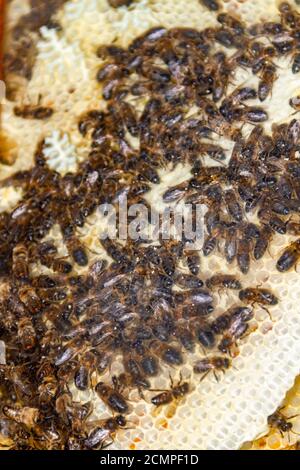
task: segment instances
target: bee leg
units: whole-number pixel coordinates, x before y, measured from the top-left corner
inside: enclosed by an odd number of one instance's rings
[[[219,382],[219,379],[217,374],[215,370],[214,369],[213,374],[215,378],[217,383]],[[223,372],[225,373],[224,370]]]
[[[171,373],[169,373],[169,375],[171,387],[172,389],[174,387],[174,383],[173,379],[171,375]]]
[[[138,392],[139,396],[142,400],[146,401],[144,394],[141,388],[142,387],[138,387]]]
[[[260,306],[261,308],[268,313],[269,316],[271,321],[274,323],[274,321],[269,311],[265,306],[261,305]]]
[[[205,372],[200,379],[200,382],[202,382],[209,373],[211,371],[209,370]]]
[[[289,420],[290,419],[293,419],[300,416],[299,414],[295,414],[297,415],[293,415],[286,418]]]
[[[102,450],[112,445],[114,441],[113,437],[112,439],[111,437],[111,441],[106,444],[102,443],[100,447],[100,450]]]
[[[183,380],[182,371],[180,371],[179,375],[179,379],[178,386],[182,384]]]

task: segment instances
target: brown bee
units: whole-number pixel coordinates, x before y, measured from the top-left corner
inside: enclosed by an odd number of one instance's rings
[[[217,274],[209,278],[206,282],[206,284],[209,289],[218,288],[224,288],[229,289],[238,290],[242,289],[242,286],[239,280],[237,279],[232,275],[221,274]]]
[[[84,443],[87,449],[103,449],[108,446],[112,443],[115,435],[118,430],[123,428],[124,429],[126,425],[126,420],[124,416],[120,415],[116,415],[115,417],[106,419],[99,423],[97,427],[92,430],[84,441]]]
[[[297,28],[299,25],[300,20],[300,16],[296,11],[292,9],[291,5],[287,2],[281,2],[279,6],[279,10],[281,17],[281,19],[283,26],[293,29]]]
[[[296,95],[298,96],[291,97],[289,101],[289,105],[294,109],[296,110],[294,111],[300,111],[300,96]]]
[[[277,270],[281,272],[285,272],[289,270],[296,265],[300,257],[300,239],[298,239],[290,244],[288,247],[286,247],[283,253],[278,260],[276,264],[276,266]]]
[[[172,377],[170,375],[171,386],[171,390],[163,390],[156,396],[152,397],[151,402],[157,407],[164,405],[169,404],[175,401],[177,406],[182,398],[190,392],[190,387],[188,382],[182,382],[182,377],[180,374],[180,379],[178,383],[174,384]],[[151,391],[156,391],[155,389]]]
[[[222,24],[225,27],[227,27],[233,30],[233,31],[236,35],[240,35],[244,34],[245,30],[245,26],[244,25],[241,21],[240,19],[234,17],[234,16],[227,13],[220,13],[217,17],[218,22]]]
[[[267,421],[269,426],[272,428],[274,428],[279,430],[281,435],[283,436],[283,434],[287,432],[287,433],[292,432],[293,426],[293,424],[287,420],[289,420],[298,417],[298,415],[287,417],[281,412],[281,408],[269,416]]]
[[[190,274],[189,274],[180,273],[176,275],[176,281],[175,281],[177,285],[183,288],[191,289],[195,289],[203,287],[204,284],[202,280],[195,276]]]
[[[24,244],[18,244],[13,250],[13,263],[12,267],[14,275],[17,279],[23,281],[27,281],[29,277],[29,260],[28,251]]]
[[[218,348],[222,353],[226,353],[231,351],[231,347],[241,338],[245,335],[249,328],[248,322],[252,319],[254,314],[252,310],[248,309],[240,308],[235,312],[231,315],[229,325],[226,329],[226,331],[223,337],[218,346]]]
[[[200,0],[200,3],[211,11],[215,11],[219,10],[220,6],[218,1],[216,0]]]
[[[54,272],[62,274],[69,274],[72,270],[73,269],[72,265],[68,262],[61,258],[55,258],[52,256],[46,255],[48,256],[42,256],[41,259],[41,263],[43,264],[54,271]]]
[[[258,96],[260,101],[264,101],[269,95],[272,89],[272,87],[277,78],[275,66],[271,64],[267,64],[263,69],[261,73],[260,74],[260,80],[258,88]]]
[[[103,382],[100,382],[96,385],[95,390],[98,395],[105,404],[114,411],[118,413],[125,413],[125,414],[129,412],[129,407],[124,397],[116,390]]]
[[[299,236],[300,234],[300,223],[296,222],[289,221],[287,224],[287,232],[290,234],[295,236]]]
[[[247,239],[241,239],[238,241],[237,256],[237,260],[240,271],[244,274],[247,274],[249,270],[250,266],[250,261],[251,243],[252,242]]]
[[[37,342],[36,332],[33,325],[32,320],[29,318],[22,318],[18,323],[18,336],[23,349],[26,351],[30,351],[31,350],[36,346]]]
[[[42,303],[35,290],[35,289],[25,286],[24,287],[20,287],[18,290],[18,296],[21,301],[25,306],[32,314],[36,314],[41,312],[43,307]]]
[[[49,107],[45,107],[37,105],[38,106],[30,105],[26,105],[22,107],[16,106],[14,108],[14,113],[16,116],[21,117],[25,119],[33,119],[42,120],[50,118],[53,114],[54,112],[53,108]]]
[[[221,356],[213,356],[215,357],[201,359],[196,362],[193,367],[194,373],[198,374],[202,374],[201,381],[211,372],[213,372],[215,379],[219,381],[218,377],[216,373],[218,371],[225,373],[225,370],[229,369],[231,362],[229,358]]]
[[[256,240],[254,248],[254,258],[257,260],[261,259],[265,253],[269,245],[270,241],[272,237],[272,233],[273,233],[271,229],[268,225],[264,225],[262,230],[260,231],[260,235]]]
[[[186,250],[185,253],[186,262],[189,270],[190,271],[192,275],[198,275],[200,270],[200,256],[198,251],[194,250]]]
[[[25,407],[14,407],[5,405],[2,410],[4,415],[16,422],[24,425],[28,428],[31,429],[35,427],[39,417],[39,411],[37,408]]]
[[[239,293],[239,297],[241,301],[250,302],[253,304],[258,303],[256,304],[273,306],[278,304],[278,299],[270,290],[261,288],[248,288],[241,290]]]
[[[87,113],[84,114],[80,119],[78,126],[79,132],[84,136],[86,135],[89,130],[93,129],[102,123],[104,119],[104,116],[103,112],[101,112],[94,110],[92,110]]]
[[[65,239],[65,242],[69,251],[71,256],[77,265],[81,266],[87,266],[88,264],[88,258],[87,253],[81,242],[77,239],[77,237],[72,236],[72,237]]]

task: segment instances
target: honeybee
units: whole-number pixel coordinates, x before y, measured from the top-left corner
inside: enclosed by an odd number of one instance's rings
[[[37,408],[29,407],[19,407],[15,406],[15,407],[5,405],[2,409],[4,415],[16,422],[20,424],[24,424],[27,428],[31,429],[35,427],[39,417],[39,411]]]
[[[217,274],[209,278],[206,282],[206,284],[209,289],[218,288],[224,288],[236,290],[241,290],[242,286],[240,282],[237,278],[232,275],[221,274]]]
[[[114,412],[121,413],[129,413],[129,407],[124,397],[116,390],[103,382],[100,382],[96,385],[95,390],[98,395],[108,407],[112,409]]]
[[[22,107],[16,106],[14,108],[14,113],[17,117],[21,117],[25,119],[31,119],[42,120],[50,118],[53,114],[54,112],[53,108],[36,105],[37,106],[31,105],[26,105]]]
[[[14,275],[18,280],[24,281],[28,280],[29,276],[29,260],[28,251],[25,245],[21,244],[18,244],[13,250],[13,261],[12,267]]]
[[[289,270],[296,265],[300,257],[300,239],[298,239],[290,244],[288,247],[286,247],[283,253],[278,260],[276,264],[276,266],[277,270],[281,272],[285,272]]]
[[[213,356],[215,357],[206,358],[199,360],[195,363],[193,367],[194,373],[198,374],[202,374],[201,381],[211,372],[213,372],[215,379],[219,381],[218,377],[216,373],[218,371],[224,372],[229,368],[231,364],[231,360],[229,358],[221,356]]]
[[[104,420],[95,428],[89,433],[88,437],[84,440],[84,444],[87,449],[102,449],[108,446],[113,442],[114,436],[119,429],[125,428],[126,424],[126,420],[124,416],[120,415],[116,415],[115,417]]]
[[[180,372],[180,379],[178,383],[174,384],[172,377],[170,375],[171,388],[168,390],[150,390],[153,391],[160,391],[160,393],[151,398],[151,402],[156,408],[155,414],[159,411],[161,406],[173,404],[173,407],[168,409],[167,416],[168,418],[172,418],[176,412],[176,410],[181,401],[190,391],[190,386],[188,382],[183,382],[182,376]]]
[[[267,421],[269,426],[272,428],[278,429],[281,435],[283,436],[283,434],[287,432],[287,433],[292,432],[293,426],[293,424],[288,421],[295,418],[299,416],[297,415],[286,417],[281,411],[282,407],[281,409],[277,410],[269,416],[268,417]]]

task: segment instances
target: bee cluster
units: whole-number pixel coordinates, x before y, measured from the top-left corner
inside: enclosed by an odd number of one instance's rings
[[[79,119],[79,133],[92,140],[90,153],[74,174],[61,175],[48,167],[43,153],[44,141],[37,147],[33,169],[19,172],[1,182],[1,186],[14,185],[23,188],[23,199],[13,211],[0,213],[0,272],[2,280],[0,308],[0,339],[5,347],[5,358],[0,365],[0,392],[3,405],[0,417],[0,437],[12,449],[99,449],[109,445],[118,430],[128,426],[126,417],[132,406],[128,398],[133,389],[156,406],[178,401],[192,390],[188,381],[171,382],[171,388],[154,395],[153,382],[163,368],[180,369],[191,352],[200,347],[204,352],[192,366],[202,381],[210,371],[217,378],[230,367],[235,344],[250,332],[255,306],[272,307],[279,302],[274,292],[260,286],[243,288],[241,280],[230,274],[215,273],[207,279],[201,276],[201,259],[219,250],[229,264],[236,262],[242,274],[249,273],[251,260],[263,258],[275,233],[300,236],[300,174],[299,149],[300,121],[293,119],[285,124],[273,125],[271,135],[265,132],[262,123],[269,119],[263,106],[251,105],[251,100],[259,99],[262,103],[270,95],[277,76],[276,58],[291,56],[293,74],[300,70],[300,15],[286,2],[279,5],[280,21],[257,24],[248,29],[239,19],[224,12],[216,16],[221,26],[200,31],[184,28],[154,28],[134,40],[127,49],[112,45],[99,47],[97,55],[106,61],[97,74],[107,106],[105,110],[90,110]],[[83,227],[100,204],[117,204],[118,196],[126,194],[129,204],[148,204],[146,194],[161,181],[160,170],[175,168],[179,163],[192,166],[190,179],[168,189],[162,196],[166,205],[183,199],[194,206],[206,204],[205,238],[202,250],[188,250],[190,240],[160,240],[159,245],[129,239],[124,243],[108,238],[100,242],[113,262],[98,258],[91,263],[89,250],[79,238],[77,229]],[[78,403],[72,396],[71,385],[82,391],[93,389],[113,415],[98,421],[92,419],[93,403]],[[236,68],[246,68],[259,78],[258,89],[246,86],[228,92]],[[300,256],[299,238],[285,249],[277,262],[277,271],[284,272],[295,266]],[[239,302],[221,314],[215,315],[216,293],[228,290],[238,292]],[[69,257],[61,258],[55,243],[44,238],[58,223]],[[54,110],[27,109],[15,108],[17,115],[32,119],[49,118]],[[107,381],[102,378],[120,356],[124,371]],[[235,143],[228,162],[225,149],[216,141],[215,137],[223,137]],[[33,275],[32,264],[48,267],[48,274]],[[252,125],[249,137],[243,136],[244,123]],[[141,111],[133,104],[144,101]],[[84,274],[76,274],[76,266],[83,269]],[[207,157],[216,163],[206,166]]]

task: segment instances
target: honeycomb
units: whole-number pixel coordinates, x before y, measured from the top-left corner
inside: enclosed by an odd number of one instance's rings
[[[260,262],[252,262],[250,274],[242,280],[243,285],[271,287],[281,299],[278,307],[272,308],[272,319],[263,309],[255,308],[254,332],[240,343],[240,355],[234,360],[233,367],[217,382],[212,374],[203,381],[193,375],[192,364],[201,352],[186,356],[182,377],[192,383],[192,391],[176,408],[174,404],[160,410],[154,410],[150,402],[151,392],[146,392],[144,401],[134,394],[129,397],[133,410],[128,419],[128,428],[119,432],[111,448],[120,449],[238,449],[244,444],[245,448],[283,448],[298,440],[295,434],[283,437],[277,432],[268,433],[267,418],[281,403],[299,372],[300,335],[299,312],[299,284],[297,271],[281,275],[274,267],[282,248],[292,237],[274,237],[270,251]],[[62,27],[61,32],[42,26],[37,44],[38,53],[31,80],[18,92],[17,103],[37,103],[41,95],[43,105],[53,106],[56,112],[48,121],[28,121],[16,117],[12,111],[16,103],[5,99],[2,108],[2,130],[19,144],[17,158],[14,166],[1,166],[1,179],[20,169],[30,168],[35,148],[41,137],[46,138],[48,164],[62,173],[76,170],[76,163],[84,160],[88,145],[77,130],[78,117],[85,111],[101,106],[101,89],[94,79],[100,64],[95,52],[99,45],[113,42],[125,46],[135,37],[151,27],[161,25],[168,27],[187,26],[199,29],[216,24],[216,18],[196,0],[137,0],[128,8],[111,9],[106,0],[70,0],[61,8],[55,17]],[[265,125],[268,131],[273,122],[281,123],[291,118],[292,111],[287,100],[299,92],[297,76],[292,74],[288,63],[282,60],[272,95],[264,104],[271,118]],[[224,8],[230,12],[237,12],[247,22],[252,23],[262,19],[277,19],[277,2],[273,0],[223,1]],[[94,214],[79,235],[94,253],[100,254],[101,248],[98,239],[99,233],[105,230],[104,221]],[[180,177],[184,180],[189,172],[188,168],[177,168],[175,172],[162,175],[162,184],[153,190],[150,197],[154,205],[160,204],[162,194],[168,185],[177,184]],[[200,276],[205,279],[217,271],[240,275],[236,267],[228,268],[219,254],[205,259]],[[81,401],[93,400],[95,418],[109,416],[108,411],[93,391],[83,394],[74,389],[74,397]],[[296,414],[300,407],[300,383],[298,378],[294,387],[285,400],[287,416]],[[19,188],[11,189],[0,192],[0,211],[13,208],[21,197]],[[216,314],[238,301],[235,295],[226,292],[219,295]],[[152,389],[164,389],[170,386],[169,372],[166,368],[152,384]],[[13,23],[13,16],[27,10],[24,1],[14,0],[10,3],[9,24]],[[240,69],[235,76],[234,85],[252,83],[253,78]],[[294,432],[300,432],[300,420],[294,419]],[[174,369],[173,380],[179,380],[178,373]],[[50,237],[59,237],[58,231],[54,230]],[[242,131],[250,132],[246,125]],[[252,442],[258,435],[263,437]]]

